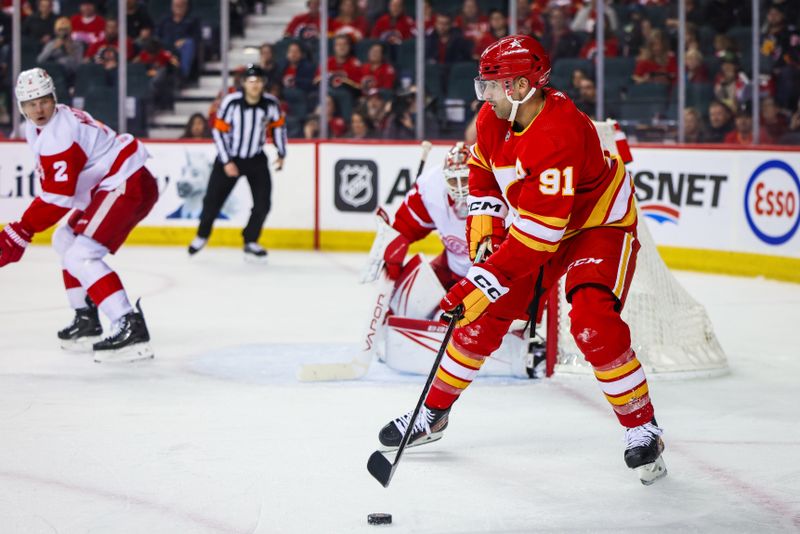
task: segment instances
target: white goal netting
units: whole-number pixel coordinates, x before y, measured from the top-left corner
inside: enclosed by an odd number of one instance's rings
[[[638,254],[636,270],[623,312],[622,317],[630,327],[633,347],[648,373],[662,373],[683,376],[691,375],[704,376],[726,373],[727,359],[714,333],[712,325],[704,307],[700,304],[682,287],[661,258],[644,219],[639,215],[638,237],[641,247]],[[565,301],[563,277],[559,289],[560,301],[556,310],[547,310],[557,317],[557,323],[549,323],[548,333],[556,333],[555,372],[580,373],[591,373],[591,367],[585,361],[570,334],[569,304]],[[612,153],[616,153],[614,121],[594,122],[603,147]],[[553,342],[548,338],[548,346]]]
[[[636,270],[622,315],[631,330],[633,348],[648,373],[671,373],[702,376],[721,374],[727,371],[727,359],[715,336],[711,322],[704,307],[691,297],[673,275],[660,256],[643,218],[639,217],[638,233],[641,248],[638,254]],[[559,294],[556,372],[581,373],[591,372],[591,368],[585,361],[570,334],[569,305],[566,301],[562,277]]]

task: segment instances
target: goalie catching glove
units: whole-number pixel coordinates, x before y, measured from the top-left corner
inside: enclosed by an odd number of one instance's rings
[[[469,243],[470,259],[474,261],[480,244],[485,240],[489,240],[488,255],[497,250],[505,238],[506,234],[505,221],[508,212],[508,208],[502,200],[492,196],[477,197],[469,196],[469,210],[466,225],[466,236]]]
[[[456,325],[460,327],[470,324],[479,318],[490,304],[495,302],[509,291],[505,277],[489,265],[483,264],[471,267],[464,278],[452,287],[441,301],[440,306],[445,312],[450,313],[462,306],[461,318]]]
[[[0,234],[0,267],[20,260],[27,246],[31,241],[33,236],[33,232],[29,231],[19,222],[14,222],[8,224]]]

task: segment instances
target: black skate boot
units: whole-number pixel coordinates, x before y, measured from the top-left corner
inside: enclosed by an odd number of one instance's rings
[[[102,326],[99,319],[97,306],[87,297],[86,300],[87,307],[81,308],[75,310],[75,316],[71,324],[57,333],[62,349],[70,351],[91,351],[94,343],[100,340],[102,335]]]
[[[136,304],[136,311],[131,312],[120,318],[112,335],[93,345],[95,362],[122,361],[126,362],[154,358],[154,353],[149,343],[150,337],[142,312],[139,300]]]
[[[442,438],[443,431],[447,428],[449,409],[445,410],[431,409],[423,405],[412,429],[412,434],[406,447],[412,447],[436,441]],[[409,424],[412,412],[408,412],[402,416],[393,420],[383,427],[379,434],[379,441],[383,446],[382,451],[387,452],[397,450]]]
[[[249,242],[244,245],[244,251],[245,261],[252,263],[263,263],[266,261],[268,253],[263,247],[256,242]]]
[[[207,238],[195,237],[192,241],[188,247],[188,253],[191,257],[204,248],[207,242]]]
[[[626,429],[625,437],[626,443],[624,457],[627,467],[636,470],[643,485],[650,485],[667,474],[666,466],[661,455],[664,449],[664,443],[660,436],[663,432],[657,425],[655,418],[651,422],[635,427]]]

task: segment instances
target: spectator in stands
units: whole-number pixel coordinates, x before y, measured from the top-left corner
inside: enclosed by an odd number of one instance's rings
[[[379,39],[390,44],[398,44],[404,40],[409,39],[416,34],[415,25],[415,20],[404,14],[404,7],[403,0],[389,0],[388,12],[378,19],[372,29],[371,33],[371,37],[375,39]]]
[[[378,89],[373,88],[368,91],[365,106],[365,111],[366,115],[378,131],[384,131],[386,119],[390,106]]]
[[[564,91],[574,100],[578,99],[580,94],[580,89],[582,81],[586,79],[591,79],[585,71],[581,69],[574,69],[571,75],[568,87],[556,87],[556,89]]]
[[[797,103],[796,110],[792,115],[789,121],[789,131],[783,135],[780,141],[781,144],[800,145],[800,102]]]
[[[279,66],[274,54],[274,50],[272,45],[268,43],[263,43],[260,48],[260,54],[259,65],[263,71],[268,85],[272,84],[279,81]]]
[[[684,109],[684,137],[686,143],[703,143],[708,142],[708,134],[700,112],[696,108],[690,107]]]
[[[354,139],[369,139],[374,137],[374,127],[370,120],[364,111],[356,110],[351,114],[350,123],[350,129],[348,137]]]
[[[128,36],[133,39],[137,43],[151,36],[154,25],[153,21],[147,10],[146,6],[141,3],[137,0],[126,0],[126,26]]]
[[[580,81],[578,98],[574,101],[577,107],[591,118],[595,119],[595,111],[597,99],[595,82],[588,78],[585,78]]]
[[[278,70],[282,85],[286,88],[296,88],[305,91],[311,91],[313,84],[314,72],[315,72],[313,64],[305,58],[305,53],[299,42],[292,42],[287,47],[285,59],[281,62]]]
[[[211,139],[211,134],[207,119],[200,113],[194,113],[189,119],[186,125],[181,139]]]
[[[88,47],[84,55],[87,61],[96,61],[100,63],[99,57],[104,49],[111,48],[118,52],[119,30],[119,25],[117,20],[109,17],[105,22],[105,29],[103,39],[95,42]],[[132,60],[135,54],[134,51],[133,40],[128,36],[127,41],[126,52],[128,60]]]
[[[663,30],[654,29],[646,43],[640,51],[632,77],[635,83],[674,83],[677,77],[677,62],[674,54],[669,48],[669,42]]]
[[[572,32],[583,32],[591,34],[595,33],[595,26],[597,22],[595,9],[596,5],[594,1],[590,1],[583,4],[577,11],[570,25]],[[614,34],[619,28],[619,22],[616,11],[610,6],[611,2],[606,0],[605,10],[605,27],[604,29],[607,34]]]
[[[50,61],[59,63],[64,67],[68,74],[73,76],[82,60],[84,46],[82,42],[77,41],[72,38],[72,26],[69,18],[65,17],[60,17],[55,21],[54,28],[55,37],[47,43],[37,58],[37,62],[41,63]]]
[[[636,6],[631,10],[629,22],[624,26],[622,34],[623,41],[622,46],[622,54],[626,57],[637,57],[644,45],[648,40],[654,28],[652,22],[645,15],[643,10],[640,6]]]
[[[483,34],[477,43],[472,54],[474,59],[479,59],[483,51],[490,45],[500,39],[507,36],[509,31],[507,18],[503,12],[497,9],[490,10],[488,18],[489,22],[489,30]]]
[[[752,111],[750,105],[742,105],[737,111],[735,119],[735,129],[727,134],[723,141],[728,144],[745,145],[749,145],[753,144],[753,128]],[[759,144],[772,144],[774,141],[768,133],[762,129],[759,133]]]
[[[320,33],[320,0],[307,0],[308,11],[295,16],[289,23],[284,31],[284,37],[302,39],[304,40],[318,38]]]
[[[731,109],[736,109],[748,99],[750,98],[750,81],[746,75],[741,70],[738,64],[737,58],[733,54],[729,54],[721,60],[720,69],[714,83],[714,96]]]
[[[691,48],[685,52],[686,78],[686,83],[707,83],[710,81],[707,69],[703,61],[702,53],[697,48]]]
[[[570,30],[567,15],[564,9],[560,7],[551,7],[548,15],[549,27],[545,32],[542,38],[541,43],[550,54],[551,61],[554,62],[562,58],[573,58],[577,56],[581,48],[578,36]]]
[[[762,130],[766,132],[771,139],[777,140],[781,139],[789,130],[789,125],[788,114],[781,110],[773,97],[762,98],[760,103],[761,121],[760,123]]]
[[[171,0],[171,13],[163,18],[158,24],[156,31],[156,36],[166,46],[176,51],[179,58],[180,73],[183,80],[190,80],[195,63],[197,46],[200,40],[200,24],[198,18],[189,12],[189,0]]]
[[[465,38],[471,40],[475,46],[481,38],[489,29],[488,17],[481,13],[477,0],[463,0],[461,10],[454,20],[454,26],[459,29]]]
[[[378,42],[371,45],[368,51],[366,63],[362,65],[361,78],[361,84],[362,92],[366,95],[372,89],[379,89],[390,90],[394,89],[396,81],[396,72],[393,66],[385,60],[383,43]]]
[[[352,90],[354,97],[360,95],[361,89],[361,84],[362,66],[359,60],[354,56],[352,48],[352,43],[349,36],[345,35],[341,35],[334,38],[333,47],[333,53],[328,59],[328,74],[330,87],[335,88],[343,87]],[[315,76],[314,83],[319,83],[321,72],[318,66]]]
[[[723,103],[717,100],[712,100],[708,109],[709,123],[710,127],[708,133],[708,142],[717,143],[723,142],[728,133],[733,130],[733,121],[731,109]]]
[[[336,17],[330,21],[329,28],[329,37],[341,35],[348,35],[354,43],[366,37],[369,33],[366,18],[360,14],[356,0],[340,0],[338,8],[338,13]]]
[[[800,96],[800,32],[793,26],[787,23],[786,16],[781,7],[773,5],[767,11],[765,29],[762,33],[761,44],[761,54],[772,62],[775,85],[775,96],[778,104],[787,108],[794,104]]]
[[[545,32],[545,27],[543,15],[543,9],[539,2],[530,2],[530,0],[517,0],[517,29],[518,33],[532,36],[541,41],[542,37]]]
[[[32,38],[43,45],[50,41],[54,36],[54,27],[56,16],[53,10],[53,0],[39,0],[37,6],[37,11],[30,16],[25,18],[22,25],[22,34]]]
[[[604,51],[605,57],[615,57],[619,56],[620,49],[619,42],[614,32],[609,29],[610,23],[610,19],[606,15],[606,30],[604,34],[605,40]],[[579,54],[579,58],[594,60],[598,51],[596,35],[593,31],[587,40],[584,44]]]
[[[174,71],[180,67],[180,62],[173,54],[166,50],[160,41],[153,36],[143,41],[139,54],[134,58],[132,62],[141,63],[147,68],[147,74],[151,81],[155,104],[158,109],[172,109],[174,102],[175,82]]]
[[[731,37],[724,34],[716,34],[713,41],[714,52],[714,56],[720,59],[730,54],[737,55],[738,53],[736,44]]]
[[[328,94],[326,101],[327,105],[328,133],[328,137],[342,137],[346,134],[347,128],[347,124],[343,118],[339,114],[338,107],[335,100]],[[315,112],[308,118],[304,127],[304,138],[309,139],[318,138],[320,133],[320,125],[319,120],[321,115],[319,106],[317,106]]]
[[[105,19],[97,13],[96,3],[92,0],[81,0],[79,7],[79,12],[71,17],[72,32],[72,39],[83,43],[85,48],[98,41],[102,40],[104,36],[105,24]]]
[[[689,23],[695,27],[706,25],[702,6],[695,0],[685,0],[685,19],[687,23],[687,32]],[[672,35],[677,35],[680,24],[678,9],[678,2],[670,2],[668,5],[669,12],[665,21],[665,25],[668,31]]]
[[[413,139],[416,137],[414,121],[411,113],[414,105],[415,92],[407,91],[395,95],[387,114],[383,136],[384,139]]]
[[[11,82],[10,78],[7,78],[6,73],[10,70],[9,66],[11,62],[12,28],[13,22],[11,16],[0,10],[0,76],[2,76],[4,82]],[[4,85],[5,88],[11,85]]]
[[[423,3],[424,28],[426,36],[431,34],[434,30],[436,14],[433,9],[432,5],[431,0],[424,0]]]
[[[436,15],[436,20],[434,32],[425,38],[425,56],[427,61],[431,63],[448,64],[461,61],[467,61],[472,59],[472,53],[473,43],[464,37],[458,28],[453,27],[451,16],[444,13],[440,13]]]

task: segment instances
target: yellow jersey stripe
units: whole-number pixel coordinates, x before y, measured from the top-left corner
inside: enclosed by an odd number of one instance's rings
[[[552,227],[558,229],[566,227],[569,221],[569,217],[567,218],[562,218],[547,216],[542,215],[533,213],[523,209],[519,208],[518,213],[522,216],[528,217],[535,220]]]
[[[617,168],[616,173],[611,183],[602,194],[583,227],[585,228],[601,226],[606,217],[608,212],[611,208],[611,203],[617,190],[622,186],[623,180],[627,178],[624,165],[618,155],[611,157],[617,161]]]
[[[474,165],[481,168],[491,172],[491,169],[481,161],[472,155],[467,162],[470,165]]]
[[[441,369],[439,369],[436,374],[436,378],[440,380],[453,387],[460,389],[464,389],[469,386],[470,382],[458,379],[450,375]]]
[[[617,275],[616,283],[613,290],[613,294],[620,300],[626,277],[628,265],[632,250],[633,235],[626,233],[624,239],[621,257]]]
[[[461,352],[451,343],[447,346],[447,355],[452,359],[463,366],[475,369],[480,369],[485,360],[483,359],[478,360],[465,355]]]
[[[546,244],[525,235],[513,226],[509,230],[509,234],[526,246],[531,249],[544,252],[554,252],[559,248],[559,243],[551,244]]]

